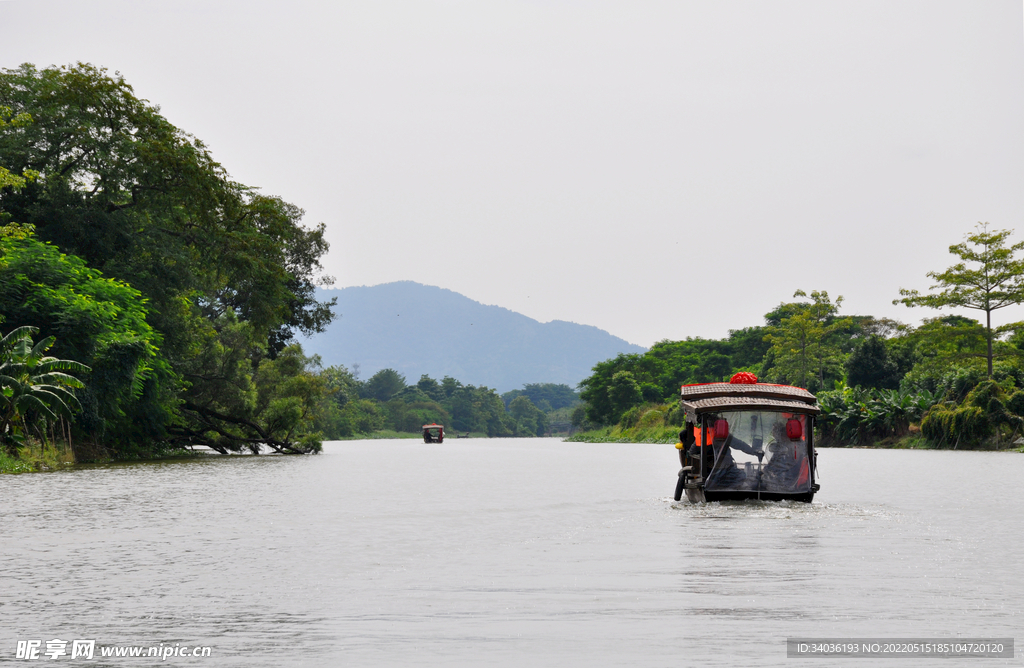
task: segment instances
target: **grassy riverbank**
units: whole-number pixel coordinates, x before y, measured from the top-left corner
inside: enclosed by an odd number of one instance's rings
[[[70,449],[65,447],[50,447],[43,448],[38,445],[28,445],[19,448],[19,458],[14,458],[4,451],[0,451],[0,473],[14,474],[41,471],[51,471],[69,468],[75,464],[74,456]]]
[[[638,411],[634,409],[634,413],[615,426],[580,432],[565,439],[570,442],[612,442],[635,443],[676,443],[681,426],[669,424],[672,405],[652,405]]]
[[[142,451],[137,456],[127,456],[111,457],[109,452],[101,448],[74,446],[80,451],[77,459],[71,448],[62,443],[41,445],[34,441],[19,447],[17,459],[0,450],[0,474],[13,474],[55,471],[72,468],[80,464],[105,464],[115,462],[145,462],[164,461],[176,459],[192,459],[212,455],[202,449],[194,451],[182,448],[167,448]]]
[[[650,428],[642,430],[632,429],[623,429],[617,426],[587,431],[578,432],[564,439],[567,442],[612,443],[662,443],[673,444],[678,441],[679,428],[675,427]]]

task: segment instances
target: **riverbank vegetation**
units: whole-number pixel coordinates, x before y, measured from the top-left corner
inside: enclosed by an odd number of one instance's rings
[[[314,299],[315,284],[324,282],[319,261],[327,249],[323,225],[305,226],[300,208],[232,180],[200,141],[167,121],[153,104],[138,98],[121,76],[80,63],[69,67],[38,69],[30,65],[0,71],[0,297],[0,314],[5,332],[29,325],[52,343],[54,356],[83,364],[75,410],[62,440],[79,460],[147,457],[201,445],[223,452],[314,453],[321,446],[312,420],[321,395],[312,364],[292,342],[295,332],[320,332],[332,318],[331,305]]]
[[[2,470],[55,467],[43,453],[66,452],[72,461],[100,461],[175,456],[190,452],[316,453],[323,439],[418,432],[423,423],[438,421],[459,432],[500,436],[540,435],[569,425],[567,410],[578,397],[566,386],[528,386],[508,397],[449,378],[423,378],[410,386],[397,372],[385,369],[363,383],[343,367],[322,368],[319,359],[305,355],[294,336],[322,332],[334,317],[332,302],[317,301],[314,288],[332,282],[322,271],[321,259],[328,250],[323,224],[305,225],[300,207],[233,180],[200,140],[173,125],[118,74],[81,63],[41,69],[29,64],[0,71],[0,332],[33,332],[75,374],[46,382],[59,389],[17,400],[18,414],[0,425],[5,461]],[[0,378],[4,398],[19,393],[16,379]],[[46,396],[59,396],[67,410],[56,411]]]
[[[890,447],[1019,448],[1024,434],[1024,322],[992,326],[992,311],[1024,301],[1024,262],[1016,258],[1024,243],[1008,245],[1009,230],[992,231],[982,224],[961,243],[949,247],[958,262],[947,270],[928,274],[936,283],[930,295],[902,289],[896,302],[911,306],[972,308],[986,313],[985,324],[956,314],[927,318],[917,327],[884,318],[841,314],[842,296],[832,300],[826,291],[795,292],[796,301],[782,303],[765,315],[764,324],[735,330],[723,340],[692,338],[680,341],[661,341],[644,354],[622,355],[595,365],[592,375],[580,383],[582,402],[571,419],[578,432],[571,440],[593,440],[674,442],[685,419],[678,402],[679,385],[723,381],[740,371],[754,372],[762,381],[802,386],[816,393],[823,413],[818,420],[819,445],[885,445]]]
[[[420,435],[422,425],[432,423],[444,424],[449,436],[530,437],[568,431],[570,425],[565,410],[579,403],[578,395],[568,386],[553,384],[528,384],[522,389],[499,395],[494,389],[467,385],[451,377],[445,377],[439,381],[425,374],[414,384],[407,383],[406,378],[393,369],[383,369],[362,383],[345,367],[329,367],[320,373],[327,386],[327,399],[321,405],[315,426],[329,439],[379,437],[383,434]],[[550,419],[563,409],[561,421]]]
[[[731,331],[727,339],[661,341],[645,354],[622,355],[596,365],[577,393],[565,385],[535,384],[500,395],[493,389],[423,376],[413,384],[390,368],[362,381],[346,367],[324,367],[295,343],[295,335],[322,332],[334,317],[332,303],[317,301],[314,288],[331,283],[320,263],[328,249],[323,224],[306,225],[300,207],[233,180],[200,140],[173,125],[117,74],[82,63],[41,69],[28,65],[0,71],[0,335],[11,337],[2,357],[9,373],[0,374],[1,434],[4,469],[51,468],[68,463],[177,455],[194,451],[298,454],[319,452],[323,439],[418,433],[423,423],[444,423],[451,433],[527,437],[587,430],[609,439],[648,440],[673,437],[682,420],[676,395],[680,384],[724,380],[737,371],[753,371],[767,381],[802,385],[818,393],[822,408],[820,443],[857,444],[914,437],[936,446],[958,448],[1013,444],[1024,432],[1024,323],[992,325],[992,312],[1024,300],[1024,243],[1008,245],[1009,232],[982,227],[950,249],[959,262],[945,271],[928,274],[937,283],[929,295],[903,289],[900,301],[908,306],[974,308],[986,314],[985,324],[955,314],[926,319],[919,327],[869,316],[841,315],[842,299],[818,290],[781,304],[765,316],[764,324]]]

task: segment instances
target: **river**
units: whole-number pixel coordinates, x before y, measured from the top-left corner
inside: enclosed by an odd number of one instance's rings
[[[212,458],[194,461],[84,467],[57,473],[0,476],[0,662],[21,665],[413,666],[615,666],[852,665],[829,659],[786,659],[786,637],[1012,637],[1024,644],[1024,453],[823,449],[819,453],[820,491],[813,504],[755,502],[693,505],[671,501],[679,461],[672,445],[580,444],[551,439],[448,440],[443,445],[407,440],[328,443],[322,456]],[[17,640],[95,639],[98,646],[209,646],[211,658],[16,660]],[[1023,665],[1019,647],[1015,659],[984,659],[983,665]],[[954,665],[940,660],[905,659],[896,665]]]

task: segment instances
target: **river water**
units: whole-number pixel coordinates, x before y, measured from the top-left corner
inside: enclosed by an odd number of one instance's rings
[[[410,440],[328,443],[317,457],[230,457],[196,461],[92,467],[63,472],[0,477],[0,663],[34,665],[403,666],[489,666],[872,665],[871,660],[786,659],[786,637],[1014,637],[1024,645],[1024,455],[1017,453],[821,449],[819,459],[821,490],[813,504],[751,502],[696,505],[671,501],[679,461],[672,445],[578,444],[551,439],[449,440],[437,446]],[[95,639],[99,645],[211,646],[211,658],[16,660],[17,640]],[[906,658],[896,665],[953,665],[960,662]],[[1023,665],[1019,647],[1014,659],[984,659],[982,665]]]

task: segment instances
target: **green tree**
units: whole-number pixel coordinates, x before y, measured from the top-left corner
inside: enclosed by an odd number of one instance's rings
[[[402,391],[406,386],[406,378],[393,369],[388,368],[379,371],[366,381],[362,388],[362,396],[374,399],[381,402],[385,402],[395,395]]]
[[[643,401],[643,394],[632,373],[628,371],[621,371],[613,375],[611,385],[608,390],[612,411],[612,421],[617,422],[622,413],[635,406],[640,405]]]
[[[350,420],[343,415],[343,410],[347,404],[358,399],[359,383],[351,372],[345,366],[332,366],[318,370],[326,391],[319,399],[319,406],[314,418],[314,429],[324,434],[327,439],[336,439],[353,435],[354,428]],[[319,358],[315,358],[317,368],[320,364]]]
[[[539,436],[543,436],[548,426],[546,417],[542,411],[536,407],[527,395],[521,395],[514,398],[509,405],[509,412],[516,423],[518,433]]]
[[[845,363],[848,385],[867,388],[894,389],[899,386],[901,376],[897,363],[891,357],[884,340],[875,334],[859,342]]]
[[[614,377],[621,372],[628,371],[633,380],[637,394],[642,398],[641,390],[635,380],[637,374],[644,378],[663,375],[665,363],[652,355],[654,348],[645,355],[633,354],[620,354],[613,359],[600,362],[594,366],[592,375],[580,382],[580,397],[585,403],[586,418],[593,424],[615,424],[625,407],[620,409],[613,398],[612,386]]]
[[[1018,259],[1015,255],[1024,248],[1024,241],[1007,247],[1007,242],[1012,230],[988,230],[987,222],[976,225],[976,232],[965,235],[966,241],[948,247],[950,252],[961,260],[942,272],[927,272],[936,283],[929,289],[938,291],[923,296],[915,290],[900,289],[901,299],[893,300],[894,305],[901,303],[909,307],[924,306],[932,308],[959,307],[984,311],[986,315],[987,372],[990,379],[993,372],[993,332],[991,324],[991,312],[1024,301],[1024,260]]]
[[[182,403],[180,418],[168,427],[169,432],[181,442],[207,446],[223,454],[245,450],[257,454],[265,447],[283,454],[319,453],[321,435],[316,432],[315,425],[322,399],[327,393],[326,382],[317,373],[315,360],[305,357],[297,343],[289,346],[273,359],[265,356],[254,370],[251,360],[253,349],[265,351],[266,341],[254,336],[252,323],[238,321],[230,311],[221,318],[217,335],[207,337],[193,372],[186,371],[185,377],[196,382]]]
[[[437,401],[441,400],[444,395],[441,386],[437,381],[426,374],[423,374],[417,384],[417,388],[432,400]]]
[[[841,374],[844,357],[835,335],[850,324],[849,319],[837,317],[843,299],[840,295],[833,304],[826,291],[812,291],[810,303],[802,302],[784,310],[788,313],[779,320],[779,324],[770,328],[766,338],[772,345],[770,350],[774,365],[770,372],[776,380],[814,389],[824,388],[826,375]],[[793,297],[808,297],[804,291],[797,290]]]
[[[410,433],[419,433],[423,424],[434,423],[445,425],[451,425],[450,417],[441,405],[432,401],[415,401],[408,403],[397,397],[389,401],[385,405],[387,416],[386,427],[396,431]]]
[[[0,189],[9,188],[16,191],[21,189],[30,181],[34,180],[39,174],[33,170],[26,170],[20,175],[13,173],[6,167],[0,164]],[[30,114],[23,112],[14,117],[11,108],[4,106],[0,106],[0,129],[6,129],[10,131],[14,131],[32,122]],[[6,223],[0,211],[0,223]]]
[[[350,428],[350,432],[341,434],[346,437],[355,434],[369,434],[384,428],[386,421],[386,415],[378,402],[368,399],[357,399],[346,404],[342,411],[343,423]]]
[[[38,241],[29,231],[22,235],[0,238],[0,315],[10,327],[32,326],[45,337],[55,337],[54,355],[78,360],[92,368],[84,377],[85,387],[77,393],[84,409],[77,416],[77,440],[124,445],[129,441],[166,438],[163,427],[171,418],[178,385],[166,361],[160,353],[162,338],[149,324],[146,301],[138,291],[87,266],[80,258],[63,254],[55,246]]]
[[[755,326],[734,330],[730,330],[728,339],[731,370],[759,366],[771,345],[764,339],[767,332],[766,327]]]
[[[892,341],[894,349],[898,346],[903,348],[915,362],[912,369],[914,375],[943,375],[953,366],[983,366],[987,355],[987,341],[985,327],[973,319],[958,315],[953,314],[936,318],[925,318],[922,324],[915,329],[903,333]]]
[[[568,386],[564,384],[544,383],[533,383],[524,385],[522,392],[530,399],[533,404],[542,410],[556,410],[562,408],[572,407],[579,403],[579,395]],[[542,408],[546,402],[548,408]]]
[[[22,326],[10,332],[0,340],[0,438],[8,455],[18,458],[18,447],[28,428],[26,416],[32,414],[45,422],[58,420],[58,416],[72,418],[72,408],[80,408],[79,403],[70,389],[83,387],[82,382],[67,372],[88,372],[90,368],[76,361],[59,359],[44,354],[54,345],[54,337],[48,337],[33,345],[32,336],[39,330],[28,326]]]
[[[442,397],[438,402],[450,416],[452,429],[458,431],[487,433],[489,437],[508,436],[515,434],[515,422],[508,413],[500,396],[491,388],[466,385],[446,375],[440,383]]]
[[[197,438],[196,407],[212,415],[225,407],[210,389],[224,382],[215,372],[225,346],[238,343],[248,369],[234,376],[242,396],[259,394],[252,384],[263,360],[282,354],[296,331],[308,334],[323,330],[332,318],[331,304],[316,301],[315,284],[326,281],[319,261],[327,249],[323,225],[305,227],[300,208],[232,180],[202,142],[163,119],[156,107],[138,97],[122,77],[82,63],[68,67],[38,69],[30,65],[0,71],[0,104],[10,121],[0,127],[0,165],[23,180],[0,190],[2,218],[34,226],[40,238],[81,259],[89,266],[140,291],[148,307],[146,322],[161,336],[160,356],[168,362],[168,384],[176,393],[164,397],[163,425],[171,442],[190,445]],[[222,413],[227,418],[250,421],[249,402],[232,401],[239,414]],[[229,320],[247,324],[244,337],[227,325]],[[268,402],[260,410],[276,411],[282,404]],[[204,359],[215,367],[202,369]]]

